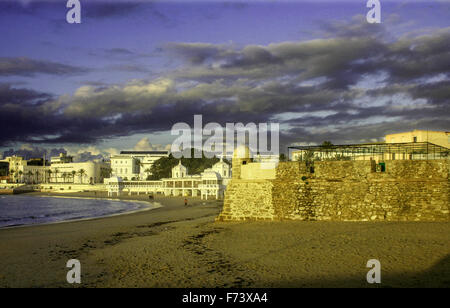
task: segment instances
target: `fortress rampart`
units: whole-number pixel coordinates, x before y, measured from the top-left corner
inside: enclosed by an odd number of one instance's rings
[[[263,163],[246,162],[241,171],[234,175],[227,188],[222,212],[216,220],[221,221],[266,220],[379,221],[450,221],[449,202],[449,160],[391,160],[385,162],[385,172],[378,171],[374,161],[320,161],[308,166],[305,162],[280,162],[273,171],[263,171]],[[233,167],[233,171],[240,168],[236,159],[237,164]]]

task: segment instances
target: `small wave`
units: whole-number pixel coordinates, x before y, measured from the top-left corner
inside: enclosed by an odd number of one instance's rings
[[[98,199],[76,198],[65,198],[49,197],[43,198],[31,196],[25,196],[18,195],[14,196],[6,196],[0,199],[0,228],[14,226],[42,224],[102,217],[127,213],[152,208],[149,203],[134,202]]]

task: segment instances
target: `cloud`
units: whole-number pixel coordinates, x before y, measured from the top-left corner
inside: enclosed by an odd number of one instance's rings
[[[20,89],[15,88],[10,84],[4,83],[0,83],[0,106],[8,104],[12,104],[16,105],[33,103],[38,104],[45,101],[50,99],[53,97],[51,94],[38,92],[34,90],[22,88]]]
[[[41,60],[36,60],[25,57],[0,57],[0,76],[22,76],[31,77],[37,74],[64,75],[68,75],[84,73],[88,72],[89,70],[85,68],[77,67],[54,62]]]
[[[46,160],[50,160],[50,156],[57,156],[61,153],[68,153],[64,148],[58,148],[46,149],[38,146],[34,146],[29,144],[22,144],[17,150],[11,149],[7,150],[3,152],[3,158],[14,155],[22,157],[27,160],[33,158],[42,158],[45,156]]]
[[[281,123],[282,146],[295,142],[356,142],[379,139],[388,131],[418,128],[448,130],[449,116],[448,112],[450,72],[450,28],[438,29],[426,35],[413,36],[407,35],[398,38],[386,37],[384,29],[379,27],[369,30],[366,24],[357,25],[354,20],[351,24],[336,23],[329,26],[323,38],[313,40],[242,46],[202,43],[171,43],[162,48],[184,63],[179,68],[152,80],[133,80],[121,85],[86,85],[79,88],[74,94],[51,98],[44,94],[21,88],[24,98],[19,100],[9,93],[11,88],[0,88],[0,101],[11,102],[1,115],[0,127],[9,132],[0,136],[0,144],[14,141],[58,143],[93,143],[106,138],[131,135],[135,133],[168,131],[177,121],[192,124],[194,114],[202,114],[205,122],[217,122],[223,125],[228,122],[258,123],[276,120]],[[155,147],[148,140],[143,140],[135,147],[144,148]]]
[[[166,150],[170,149],[170,143],[169,145],[165,145],[157,144],[153,145],[150,141],[148,137],[143,137],[145,138],[140,139],[134,147],[133,150],[136,151],[159,151]]]

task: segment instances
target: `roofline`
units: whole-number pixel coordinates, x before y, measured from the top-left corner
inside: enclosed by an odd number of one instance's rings
[[[441,133],[450,134],[450,131],[441,131],[429,130],[419,129],[415,129],[411,131],[406,131],[395,133],[386,134],[386,136],[399,134],[403,134],[415,132],[430,132]]]
[[[380,142],[378,143],[368,143],[352,144],[330,145],[323,145],[301,146],[290,146],[289,145],[288,150],[292,149],[295,150],[321,149],[332,150],[332,149],[341,148],[346,148],[344,147],[353,148],[371,146],[381,146],[390,147],[401,146],[410,145],[408,146],[417,145],[431,145],[431,146],[447,150],[449,150],[449,148],[442,146],[429,142],[414,142],[392,143]]]
[[[169,154],[169,151],[120,151],[120,154]]]

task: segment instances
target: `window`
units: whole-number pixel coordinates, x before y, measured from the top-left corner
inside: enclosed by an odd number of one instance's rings
[[[413,138],[413,142],[416,143],[417,141],[417,137],[415,135]]]

